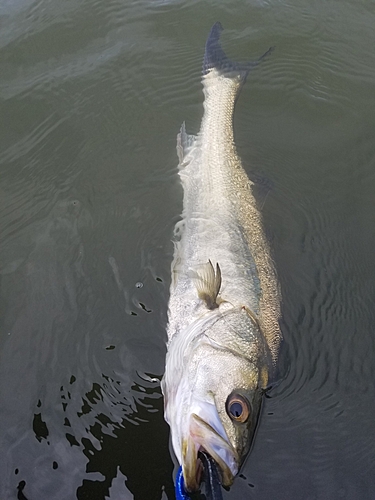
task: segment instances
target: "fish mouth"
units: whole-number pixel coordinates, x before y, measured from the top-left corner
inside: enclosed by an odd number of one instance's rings
[[[198,456],[199,452],[204,452],[212,458],[220,472],[221,480],[221,485],[228,487],[233,483],[234,477],[238,471],[238,458],[237,453],[228,441],[222,436],[209,424],[193,412],[190,416],[190,432],[188,437],[182,440],[182,464],[184,480],[186,489],[190,492],[198,491],[203,477],[203,465],[201,460]]]

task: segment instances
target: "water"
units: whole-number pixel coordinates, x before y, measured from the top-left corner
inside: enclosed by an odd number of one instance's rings
[[[238,60],[256,58],[273,44],[277,50],[250,76],[238,102],[235,120],[236,141],[245,166],[272,186],[262,210],[282,288],[284,342],[280,355],[278,379],[265,401],[255,443],[241,474],[224,499],[372,499],[375,495],[375,370],[374,311],[375,121],[374,117],[375,65],[375,6],[370,2],[349,0],[212,2],[41,0],[7,0],[0,4],[1,108],[0,155],[0,430],[0,497],[5,500],[120,499],[173,499],[173,470],[159,384],[164,369],[166,312],[173,246],[170,241],[173,227],[181,211],[182,193],[177,176],[176,135],[183,119],[190,133],[198,132],[202,108],[200,74],[205,38],[216,19],[224,24],[223,44],[229,55]]]

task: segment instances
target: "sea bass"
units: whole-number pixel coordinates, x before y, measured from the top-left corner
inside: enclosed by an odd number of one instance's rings
[[[221,48],[219,41],[222,25],[216,22],[207,39],[203,67],[204,114],[198,136],[187,135],[184,123],[177,138],[179,172],[184,192],[182,220],[176,223],[168,318],[168,348],[165,373],[162,383],[165,407],[165,419],[170,424],[173,449],[182,468],[187,491],[197,491],[201,480],[201,467],[198,453],[203,450],[213,458],[219,468],[223,486],[230,486],[249,450],[260,410],[262,394],[268,383],[270,371],[276,362],[281,335],[279,327],[280,297],[276,273],[262,226],[262,221],[252,189],[253,184],[245,173],[236,151],[233,134],[233,115],[235,102],[248,73],[259,61],[242,65],[230,61]]]

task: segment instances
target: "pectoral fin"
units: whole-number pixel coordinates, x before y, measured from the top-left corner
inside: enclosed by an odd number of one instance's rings
[[[198,293],[199,298],[204,301],[209,309],[214,309],[218,307],[217,299],[221,285],[221,271],[218,262],[216,265],[216,273],[210,259],[207,263],[201,266],[195,271],[191,270],[190,274]]]

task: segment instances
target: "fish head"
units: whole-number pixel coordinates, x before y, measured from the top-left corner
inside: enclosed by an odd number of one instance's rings
[[[185,484],[188,491],[198,491],[202,475],[198,453],[203,450],[213,458],[220,472],[223,486],[230,486],[250,448],[260,410],[262,395],[262,388],[266,385],[267,373],[266,365],[262,362],[264,352],[257,327],[246,314],[239,313],[238,317],[221,317],[196,337],[183,357],[178,376],[172,380],[169,362],[162,386],[165,398],[165,417],[171,427],[172,444],[177,458],[182,465]],[[236,328],[243,328],[238,334]]]

